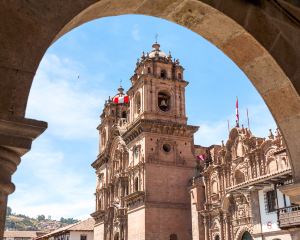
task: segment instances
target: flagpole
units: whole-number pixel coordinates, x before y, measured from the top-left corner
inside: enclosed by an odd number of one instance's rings
[[[227,120],[228,126],[228,135],[230,132],[230,127],[229,120]]]
[[[236,127],[239,127],[239,111],[238,106],[239,108],[238,103],[238,97],[236,97]]]
[[[250,131],[250,123],[249,119],[248,108],[247,109],[247,116],[248,128]]]

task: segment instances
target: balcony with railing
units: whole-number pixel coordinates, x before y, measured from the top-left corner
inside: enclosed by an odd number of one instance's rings
[[[299,227],[300,225],[300,206],[298,205],[294,206],[293,206],[277,209],[279,227],[282,229],[286,229],[290,228]]]

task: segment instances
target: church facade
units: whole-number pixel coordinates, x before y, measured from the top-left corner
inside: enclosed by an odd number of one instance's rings
[[[185,87],[189,84],[184,79],[184,70],[178,59],[173,59],[170,53],[165,55],[157,42],[152,45],[152,51],[141,56],[138,60],[131,81],[131,87],[127,92],[120,86],[116,95],[106,101],[101,116],[101,122],[97,128],[99,132],[99,154],[92,164],[97,176],[96,193],[96,210],[90,215],[95,219],[94,240],[196,240],[271,239],[291,239],[288,230],[281,230],[276,222],[278,220],[277,209],[291,204],[288,198],[279,191],[280,185],[291,181],[291,168],[280,131],[275,136],[271,135],[267,140],[253,136],[249,129],[236,127],[231,130],[226,145],[206,147],[194,145],[194,133],[198,130],[197,126],[188,125],[185,107]],[[271,228],[273,232],[272,238],[261,238],[262,234]],[[261,213],[267,201],[268,214]],[[274,238],[275,235],[284,237]]]
[[[174,240],[191,238],[191,219],[189,194],[187,190],[188,183],[194,173],[195,159],[193,139],[193,135],[199,127],[187,125],[187,118],[185,112],[185,87],[189,84],[184,80],[183,69],[178,60],[174,59],[160,50],[160,44],[154,43],[152,52],[142,55],[136,66],[134,74],[131,78],[131,87],[125,95],[121,86],[117,95],[106,102],[101,117],[101,123],[98,127],[100,138],[100,153],[92,166],[96,169],[97,178],[96,201],[96,211],[92,215],[96,221],[94,232],[96,239],[136,239],[169,239]]]
[[[230,131],[229,138],[225,144],[219,145],[214,145],[208,148],[204,148],[198,147],[198,151],[204,156],[199,165],[201,166],[197,176],[193,178],[192,186],[190,190],[193,228],[193,239],[218,240],[222,239],[227,240],[246,240],[251,239],[260,240],[264,239],[269,240],[293,240],[291,232],[299,230],[299,206],[294,205],[290,202],[289,198],[280,192],[280,187],[284,185],[292,182],[292,175],[291,168],[283,138],[279,130],[277,130],[274,136],[270,129],[270,134],[267,139],[253,136],[250,130],[246,128],[235,127]],[[295,215],[298,220],[295,221]]]

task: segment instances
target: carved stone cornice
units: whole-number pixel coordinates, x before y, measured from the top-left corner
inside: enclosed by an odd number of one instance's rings
[[[144,203],[145,199],[145,192],[143,191],[137,191],[135,192],[134,192],[124,197],[124,199],[126,203],[128,208],[132,208],[136,206],[139,206]]]
[[[0,146],[6,147],[16,152],[21,156],[30,150],[32,141],[45,131],[48,126],[46,122],[23,118],[9,117],[0,118]]]
[[[5,118],[0,120],[0,181],[0,191],[6,194],[9,194],[13,192],[15,188],[11,180],[11,175],[16,171],[17,167],[21,160],[21,156],[28,152],[31,148],[32,141],[42,133],[47,127],[47,123],[45,122],[30,119],[20,118]]]
[[[145,132],[152,133],[167,134],[175,136],[186,137],[190,137],[197,131],[199,127],[190,125],[176,123],[168,121],[158,120],[153,120],[139,119],[139,120],[135,122],[131,125],[128,127],[127,131],[122,134],[122,138],[123,138],[126,144],[128,144],[142,133]]]
[[[95,219],[95,223],[97,224],[98,223],[104,222],[105,215],[105,211],[104,210],[100,210],[96,211],[93,213],[89,215]]]

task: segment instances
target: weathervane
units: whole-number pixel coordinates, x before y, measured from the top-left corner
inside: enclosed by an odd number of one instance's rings
[[[158,34],[155,35],[156,42],[157,44]]]

